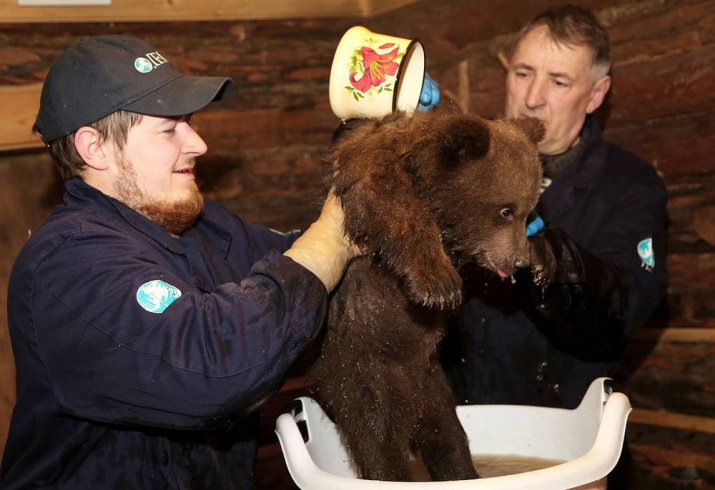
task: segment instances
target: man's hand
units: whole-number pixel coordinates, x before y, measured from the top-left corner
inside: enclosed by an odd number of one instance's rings
[[[320,216],[293,244],[284,254],[290,257],[316,275],[323,283],[330,293],[340,280],[349,262],[355,257],[362,254],[358,247],[352,243],[345,234],[343,225],[344,215],[339,201],[332,188],[322,208]]]
[[[529,237],[531,269],[533,277],[533,282],[538,286],[544,288],[552,282],[556,274],[557,262],[551,245],[543,234],[538,234]]]
[[[538,233],[543,230],[545,225],[544,221],[534,209],[527,217],[526,236],[530,237]]]
[[[534,209],[527,217],[526,232],[530,246],[530,258],[533,281],[537,286],[544,288],[553,281],[555,275],[557,263],[552,248],[550,244],[542,232],[545,227],[544,221]]]
[[[439,86],[426,72],[425,75],[422,88],[418,105],[418,109],[421,111],[429,111],[436,105],[437,105],[440,99]]]

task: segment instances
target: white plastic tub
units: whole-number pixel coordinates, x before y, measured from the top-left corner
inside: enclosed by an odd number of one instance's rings
[[[276,430],[290,474],[298,487],[304,490],[340,490],[385,489],[423,490],[442,489],[456,490],[467,489],[538,489],[605,488],[605,478],[618,461],[623,443],[627,418],[631,408],[628,398],[623,393],[612,393],[607,378],[599,378],[592,383],[579,406],[573,410],[511,405],[481,405],[459,406],[456,411],[470,441],[470,449],[473,455],[515,455],[565,461],[555,466],[518,474],[471,480],[443,482],[388,482],[357,479],[345,449],[335,426],[315,401],[306,397],[297,398],[292,413],[284,413],[277,419]],[[301,428],[306,435],[305,442],[301,432]]]

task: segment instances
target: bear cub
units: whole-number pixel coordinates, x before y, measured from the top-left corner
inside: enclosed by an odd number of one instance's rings
[[[437,358],[437,348],[445,329],[446,314],[460,304],[462,291],[459,268],[472,262],[505,278],[529,264],[529,247],[525,231],[525,220],[538,201],[541,171],[535,144],[543,137],[543,128],[537,120],[492,121],[452,109],[435,110],[408,115],[398,112],[380,119],[359,121],[336,138],[328,156],[332,166],[331,183],[344,208],[346,234],[367,254],[352,261],[330,300],[327,328],[321,354],[306,376],[310,391],[338,427],[360,478],[375,480],[411,481],[410,455],[421,458],[433,480],[478,479],[470,454],[467,437],[455,413],[455,400]]]

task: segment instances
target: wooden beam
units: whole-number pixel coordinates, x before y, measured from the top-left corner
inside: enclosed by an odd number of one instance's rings
[[[638,331],[634,334],[634,338],[645,340],[653,340],[679,342],[715,343],[715,328],[692,328],[670,327],[672,328],[654,329],[645,328]]]
[[[715,418],[689,415],[663,411],[634,408],[629,416],[629,422],[683,430],[703,432],[715,434]]]
[[[362,7],[366,17],[371,17],[383,14],[414,3],[418,0],[362,0],[363,6]]]
[[[17,6],[17,0],[9,0],[0,4],[0,19],[5,23],[82,22],[136,22],[230,20],[286,19],[295,18],[366,18],[393,10],[415,2],[417,0],[273,0],[267,1],[249,0],[112,0],[109,6],[57,6],[53,7]]]
[[[42,84],[36,84],[13,86],[0,86],[0,151],[5,151],[38,148],[44,147],[39,135],[31,133],[37,114]]]

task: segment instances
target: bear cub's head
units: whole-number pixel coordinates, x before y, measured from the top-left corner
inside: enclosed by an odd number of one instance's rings
[[[502,278],[508,277],[518,269],[529,265],[529,248],[525,231],[527,217],[536,205],[540,194],[542,167],[537,155],[536,144],[544,135],[543,125],[536,119],[490,121],[476,116],[464,114],[441,118],[441,123],[414,120],[423,129],[432,128],[433,136],[419,143],[408,160],[406,168],[414,177],[415,192],[427,201],[442,233],[444,245],[459,264],[472,260],[495,272]],[[433,165],[423,165],[427,161]]]
[[[335,140],[329,158],[332,165],[331,183],[341,199],[345,215],[345,230],[353,241],[389,267],[405,281],[407,295],[416,302],[427,306],[454,307],[461,299],[461,282],[457,270],[465,262],[475,262],[504,278],[529,265],[529,247],[525,230],[527,217],[539,199],[542,167],[537,155],[536,143],[543,137],[544,129],[538,120],[491,120],[450,109],[408,114],[397,112],[381,119],[345,123],[345,130]]]

